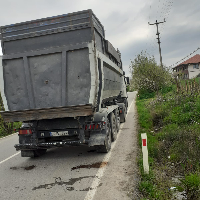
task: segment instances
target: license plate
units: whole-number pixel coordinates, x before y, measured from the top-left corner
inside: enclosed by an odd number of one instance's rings
[[[50,132],[50,136],[68,136],[69,135],[68,131],[62,131],[58,132]]]

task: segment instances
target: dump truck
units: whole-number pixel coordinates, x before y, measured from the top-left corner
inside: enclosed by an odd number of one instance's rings
[[[19,139],[19,143],[15,145],[16,150],[21,150],[21,157],[34,157],[39,156],[45,153],[47,149],[72,145],[86,145],[90,147],[94,147],[98,152],[108,152],[111,148],[111,142],[115,140],[120,127],[120,122],[125,122],[128,105],[126,87],[128,83],[128,78],[126,77],[122,67],[121,55],[119,51],[115,49],[109,41],[105,39],[105,31],[103,26],[91,9],[82,11],[46,18],[4,26],[0,26],[0,35],[3,55],[2,58],[1,77],[4,81],[1,85],[1,93],[4,105],[4,110],[0,114],[6,122],[23,122],[22,126],[18,131]]]

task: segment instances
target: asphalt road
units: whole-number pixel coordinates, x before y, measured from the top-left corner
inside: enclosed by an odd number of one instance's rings
[[[40,199],[49,200],[53,199],[60,200],[98,200],[102,199],[107,200],[113,200],[134,199],[132,193],[129,198],[127,194],[134,186],[137,178],[133,175],[136,173],[136,167],[137,137],[135,111],[135,100],[136,92],[131,93],[128,93],[129,97],[128,99],[129,107],[127,118],[125,123],[121,124],[117,140],[112,145],[112,149],[109,153],[105,154],[95,152],[92,148],[84,147],[73,147],[57,148],[48,150],[46,154],[38,158],[22,158],[19,153],[15,151],[14,144],[18,143],[18,138],[17,134],[1,139],[0,140],[0,199],[5,200],[35,200]]]

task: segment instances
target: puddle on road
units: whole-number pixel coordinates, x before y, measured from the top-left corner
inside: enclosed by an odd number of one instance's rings
[[[101,168],[107,165],[109,163],[107,162],[99,162],[95,163],[86,165],[80,165],[76,167],[71,168],[71,171],[76,169],[85,168],[89,169],[92,168]]]
[[[61,181],[63,180],[59,177],[56,177],[55,180],[55,182],[53,183],[46,184],[38,186],[39,187],[35,187],[31,190],[46,189],[50,189],[57,185],[61,186],[65,185],[63,186],[68,186],[65,188],[69,191],[73,191],[76,189],[71,185],[73,185],[77,182],[82,180],[83,179],[91,178],[95,178],[95,176],[83,176],[85,177],[73,178],[69,179],[69,181]],[[87,188],[86,189],[78,190],[75,191],[86,191],[94,189],[95,188]],[[98,187],[99,187],[103,184],[102,183],[97,186]]]
[[[15,170],[19,169],[30,170],[34,169],[36,166],[34,165],[30,165],[32,166],[19,167],[10,167],[10,169]]]

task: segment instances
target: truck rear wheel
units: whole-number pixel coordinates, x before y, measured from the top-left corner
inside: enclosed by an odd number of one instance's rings
[[[126,98],[126,105],[125,103],[126,107],[125,105],[126,109],[126,113],[127,115],[128,107],[128,102]]]
[[[120,112],[120,122],[122,122],[122,123],[126,121],[126,113],[127,113],[125,105],[123,105],[122,112],[121,114]]]
[[[120,126],[120,117],[119,110],[117,110],[115,116],[116,114],[117,126],[117,134],[119,132]]]
[[[111,135],[112,141],[115,141],[117,137],[117,122],[115,114],[112,112],[110,117],[111,121]]]
[[[107,119],[106,127],[104,131],[106,132],[106,137],[104,143],[104,145],[102,145],[96,146],[96,148],[97,152],[106,153],[110,151],[111,147],[111,129],[109,120]]]

